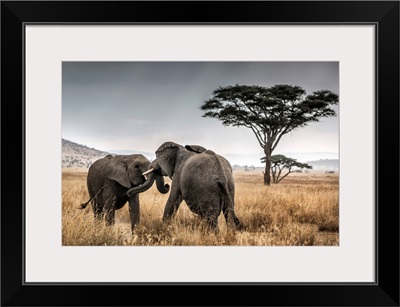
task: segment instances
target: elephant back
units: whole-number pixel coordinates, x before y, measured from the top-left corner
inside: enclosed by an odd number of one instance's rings
[[[227,170],[231,173],[232,173],[232,168],[230,162],[224,157],[220,155],[215,153],[215,152],[211,150],[207,150],[202,154],[207,154],[213,156],[215,156],[217,160],[218,158],[219,163],[221,163],[221,167]]]
[[[196,173],[201,172],[201,176],[208,176],[208,178],[222,177],[225,181],[227,173],[230,176],[232,173],[232,168],[228,160],[222,156],[217,154],[211,150],[206,150],[205,152],[191,156],[188,160],[183,170],[182,171],[182,175],[186,177],[186,173]]]

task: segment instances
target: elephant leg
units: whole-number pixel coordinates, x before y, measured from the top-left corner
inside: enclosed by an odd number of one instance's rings
[[[172,189],[164,210],[163,218],[163,222],[165,222],[169,221],[175,216],[178,209],[183,199],[182,200],[182,195],[180,190],[176,189]]]
[[[92,207],[94,215],[95,220],[101,220],[102,218],[102,211],[103,213],[102,207],[97,200],[97,198],[96,198],[92,200]]]
[[[209,215],[206,218],[208,225],[209,228],[215,232],[218,232],[218,216],[216,216],[213,214]]]
[[[243,227],[243,226],[235,214],[233,209],[226,206],[224,206],[223,211],[223,212],[227,225],[232,228],[242,229]]]
[[[104,207],[105,220],[107,225],[113,225],[115,220],[115,205],[117,198],[114,196],[113,198],[107,199],[106,203]]]
[[[234,222],[236,226],[237,229],[239,230],[243,230],[244,228],[243,224],[242,224],[235,214],[234,215]]]
[[[114,225],[115,221],[115,211],[116,210],[112,209],[108,211],[107,210],[105,214],[106,224],[109,226]]]
[[[133,232],[136,225],[138,225],[140,221],[140,211],[139,194],[134,194],[133,196],[129,198],[129,210],[131,225],[131,231]]]
[[[220,214],[220,209],[219,205],[215,205],[218,204],[218,200],[214,198],[213,198],[209,193],[205,200],[204,198],[198,201],[197,205],[200,211],[199,212],[200,216],[207,222],[208,229],[214,231],[214,232],[218,232],[218,218]],[[190,204],[193,206],[193,203]]]

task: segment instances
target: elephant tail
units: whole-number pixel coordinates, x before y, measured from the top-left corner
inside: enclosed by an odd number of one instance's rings
[[[97,196],[107,185],[107,184],[105,185],[101,188],[100,189],[94,196],[90,198],[87,202],[80,204],[79,209],[85,209],[90,202],[96,197],[97,197]]]
[[[237,229],[238,230],[243,230],[244,226],[241,222],[236,215],[234,211],[234,201],[228,188],[228,186],[226,182],[221,182],[221,180],[218,184],[220,188],[221,194],[223,195],[222,206],[222,210],[227,218],[228,227],[232,227]]]
[[[221,208],[223,212],[229,227],[235,228],[241,230],[244,228],[242,223],[239,220],[235,214],[234,209],[234,182],[231,165],[226,159],[220,156],[209,150],[204,152],[215,157],[216,165],[215,163],[216,169],[221,170],[216,176],[216,181],[219,187],[222,198],[221,201]],[[229,183],[231,183],[231,191],[230,188]]]
[[[234,206],[234,202],[232,198],[227,185],[225,182],[219,181],[218,184],[219,188],[221,192],[221,195],[223,195],[223,201],[222,208],[225,209],[233,208]]]

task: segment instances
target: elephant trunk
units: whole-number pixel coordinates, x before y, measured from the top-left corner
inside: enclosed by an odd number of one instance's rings
[[[165,194],[169,192],[170,185],[164,183],[164,177],[160,174],[156,174],[156,184],[157,188],[160,193]]]
[[[162,175],[158,174],[153,169],[153,171],[149,173],[145,172],[144,174],[148,173],[147,174],[147,179],[142,185],[135,187],[129,189],[126,194],[130,198],[133,194],[137,194],[146,191],[151,188],[155,180],[156,180],[156,186],[160,193],[165,194],[169,192],[169,186],[168,184],[164,184],[164,180]]]
[[[156,174],[156,179],[155,177],[157,189],[160,193],[165,194],[169,192],[170,187],[169,185],[164,183],[164,177],[162,176],[166,176],[166,175],[159,165],[157,160],[154,160],[151,164],[151,165],[148,171],[143,174],[154,173]]]

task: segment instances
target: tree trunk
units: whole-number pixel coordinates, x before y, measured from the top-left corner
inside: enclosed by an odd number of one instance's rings
[[[264,181],[264,185],[265,185],[269,186],[271,183],[271,145],[267,143],[264,148],[265,158],[265,162]]]

